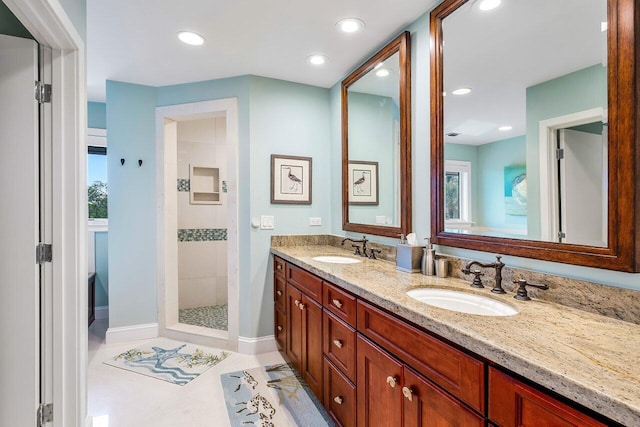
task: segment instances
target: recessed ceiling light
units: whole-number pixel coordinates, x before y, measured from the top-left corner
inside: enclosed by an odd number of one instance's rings
[[[336,27],[341,31],[347,33],[353,33],[361,31],[365,25],[363,21],[359,19],[355,18],[346,18],[342,19],[336,23]]]
[[[315,65],[322,65],[327,62],[328,58],[325,56],[317,54],[315,54],[307,57],[307,61],[312,64]]]
[[[455,95],[465,95],[470,93],[471,92],[471,88],[464,87],[452,91],[452,94]]]
[[[512,126],[510,126],[506,125],[508,126],[503,126],[498,128],[499,131],[507,131],[512,130]]]
[[[479,4],[479,9],[485,11],[491,10],[497,7],[501,4],[501,0],[481,0]]]
[[[199,34],[193,32],[187,31],[183,31],[178,33],[178,38],[184,43],[197,46],[198,45],[202,45],[204,42],[204,38]]]
[[[387,77],[390,73],[391,72],[387,69],[385,68],[381,68],[376,72],[376,76],[381,77]]]

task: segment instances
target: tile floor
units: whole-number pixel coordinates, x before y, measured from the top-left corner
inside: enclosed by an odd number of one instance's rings
[[[142,342],[154,342],[150,340],[106,345],[105,334],[108,324],[106,318],[95,321],[89,329],[88,374],[88,415],[93,416],[93,427],[136,427],[143,426],[166,427],[219,427],[230,426],[219,377],[223,373],[283,362],[281,355],[277,352],[266,353],[255,356],[235,354],[205,372],[185,386],[179,386],[163,381],[103,364],[104,361],[133,347]]]

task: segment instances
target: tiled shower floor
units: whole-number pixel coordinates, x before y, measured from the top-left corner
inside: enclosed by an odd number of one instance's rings
[[[225,304],[223,305],[198,307],[179,310],[179,322],[182,323],[197,326],[201,326],[214,329],[226,331],[228,330],[228,306]]]

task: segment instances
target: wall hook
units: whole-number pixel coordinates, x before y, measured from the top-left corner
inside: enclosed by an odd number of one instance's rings
[[[125,160],[126,159],[122,158],[120,160],[121,165],[123,166],[125,164]]]
[[[139,167],[141,167],[143,163],[143,160],[139,159],[138,162]]]

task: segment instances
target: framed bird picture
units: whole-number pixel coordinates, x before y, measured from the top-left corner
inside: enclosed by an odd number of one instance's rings
[[[271,154],[271,204],[312,204],[312,158],[308,157],[299,157]]]
[[[349,205],[379,205],[378,174],[378,162],[356,161],[349,160],[348,165],[348,179]]]

